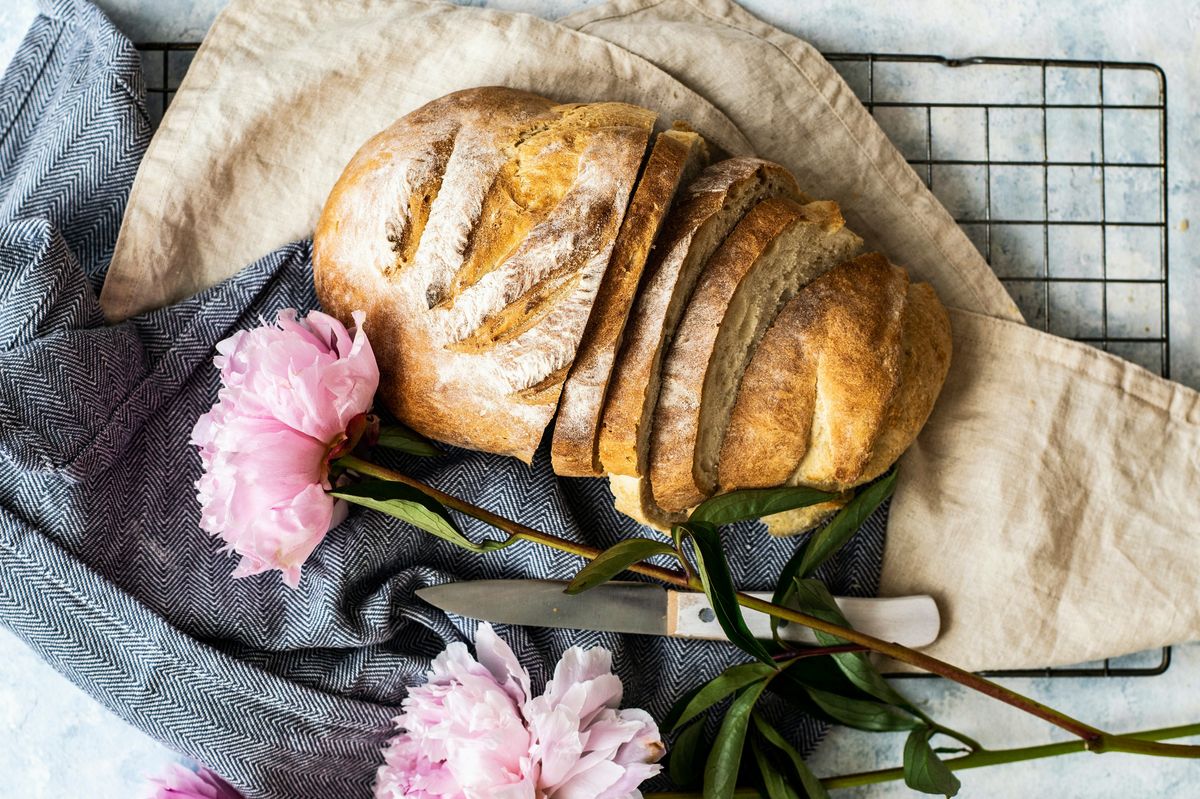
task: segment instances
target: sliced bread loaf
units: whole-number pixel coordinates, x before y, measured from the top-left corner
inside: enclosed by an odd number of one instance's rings
[[[767,327],[782,307],[804,286],[862,249],[862,241],[847,228],[835,202],[813,202],[802,206],[785,198],[772,198],[759,203],[745,217],[706,264],[679,325],[663,369],[662,386],[653,419],[650,452],[650,478],[655,502],[666,511],[683,512],[714,493],[718,483],[718,460],[743,373]]]
[[[675,129],[659,133],[649,154],[619,231],[609,265],[599,287],[591,314],[560,397],[552,441],[552,463],[555,473],[564,476],[591,476],[602,474],[598,450],[601,416],[614,363],[649,254],[663,222],[680,188],[689,184],[708,163],[708,151],[702,136],[689,130]]]

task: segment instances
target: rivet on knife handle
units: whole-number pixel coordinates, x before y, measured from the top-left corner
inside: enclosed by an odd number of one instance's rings
[[[852,627],[858,631],[912,648],[927,646],[937,639],[940,629],[940,616],[935,600],[927,595],[889,598],[859,598],[837,597],[836,601]],[[668,591],[667,631],[669,636],[712,640],[725,640],[725,636],[705,596],[699,593]],[[755,637],[769,640],[771,636],[769,615],[743,607],[743,614],[750,631]],[[817,642],[811,630],[796,624],[781,624],[779,630],[781,638],[798,643],[813,644]],[[752,595],[770,601],[770,593],[757,593]]]

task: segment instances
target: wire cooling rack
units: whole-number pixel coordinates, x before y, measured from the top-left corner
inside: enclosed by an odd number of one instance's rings
[[[1030,325],[1102,348],[1169,377],[1166,77],[1154,64],[996,58],[952,59],[923,55],[826,54],[894,143],[991,264]],[[1170,647],[1072,667],[1001,671],[994,675],[1032,677],[1154,676],[1168,670]]]
[[[999,58],[949,59],[937,56],[838,53],[826,55],[898,148],[987,259],[1031,325],[1105,349],[1169,377],[1166,114],[1166,77],[1154,64]],[[150,117],[156,126],[186,72],[198,45],[190,43],[140,44]],[[1002,676],[1041,677],[1153,676],[1167,671],[1172,656],[1169,648],[1070,667],[990,672]]]

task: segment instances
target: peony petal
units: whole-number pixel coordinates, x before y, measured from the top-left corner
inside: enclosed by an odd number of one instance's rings
[[[565,708],[555,708],[529,719],[530,725],[537,742],[534,747],[534,755],[541,760],[541,785],[546,788],[554,787],[569,777],[584,751],[583,743],[580,738],[580,725],[578,717]]]
[[[510,694],[517,703],[523,705],[531,696],[531,686],[529,674],[520,664],[510,647],[498,637],[490,624],[484,621],[476,630],[476,649],[479,661]]]
[[[377,776],[376,799],[642,799],[637,786],[662,769],[655,762],[662,754],[662,745],[652,717],[639,710],[616,710],[612,706],[621,694],[621,683],[611,672],[611,655],[601,650],[570,649],[563,655],[544,694],[529,700],[529,677],[508,646],[488,624],[481,624],[476,635],[477,660],[461,643],[452,644],[433,660],[426,684],[412,689],[396,722],[402,731],[385,752],[386,763]]]
[[[641,728],[631,739],[618,750],[614,758],[617,762],[625,764],[657,762],[665,753],[665,746],[662,741],[660,730],[652,717],[642,709],[631,708],[617,711],[623,724],[636,724]]]
[[[574,776],[566,782],[547,793],[547,799],[594,799],[610,791],[611,788],[622,781],[626,773],[624,768],[612,762],[602,761]]]
[[[323,328],[328,329],[328,320],[340,327],[340,323],[323,313],[316,311],[311,312],[303,322],[297,320],[297,310],[288,308],[279,310],[276,317],[276,323],[281,330],[290,334],[298,341],[306,343],[316,351],[323,354],[333,351],[329,344],[330,337]],[[318,326],[313,324],[313,317],[320,317],[322,323]]]
[[[176,763],[172,763],[164,776],[150,780],[151,784],[157,787],[151,799],[243,799],[240,793],[213,772],[200,766],[195,772]]]
[[[520,782],[490,789],[469,797],[467,799],[539,799],[535,783],[531,778]]]
[[[599,647],[587,650],[577,647],[571,647],[564,653],[556,667],[552,684],[548,684],[546,693],[563,693],[573,685],[595,679],[601,676],[611,674],[611,653],[607,650]]]

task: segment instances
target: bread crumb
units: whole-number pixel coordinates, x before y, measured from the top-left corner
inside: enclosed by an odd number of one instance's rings
[[[1189,229],[1190,225],[1189,219],[1185,218],[1179,223],[1179,230],[1185,232]]]

